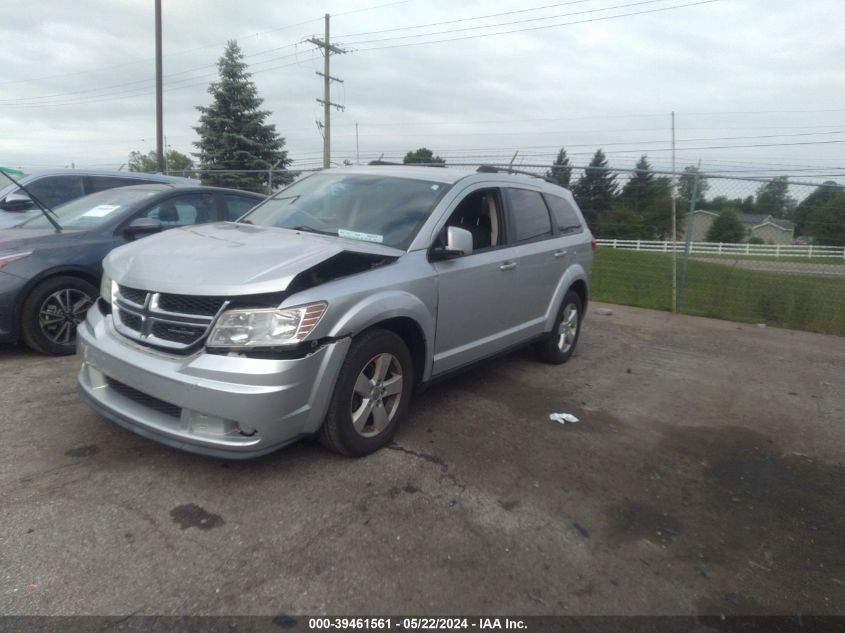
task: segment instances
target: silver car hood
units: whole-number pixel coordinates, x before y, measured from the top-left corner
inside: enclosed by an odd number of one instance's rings
[[[399,257],[404,251],[378,244],[289,230],[231,223],[219,223],[168,230],[159,234],[141,239],[113,250],[104,261],[104,269],[111,278],[120,284],[139,289],[170,293],[197,295],[241,295],[283,291],[297,275],[342,252],[351,252],[390,257]]]

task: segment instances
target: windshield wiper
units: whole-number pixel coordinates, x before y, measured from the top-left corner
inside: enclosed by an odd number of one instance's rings
[[[0,172],[22,190],[27,193],[32,201],[35,202],[42,212],[47,220],[53,225],[57,232],[61,232],[62,228],[56,219],[58,217],[53,210],[45,205],[30,191],[23,185],[17,181],[4,171],[0,170]]]
[[[291,228],[291,230],[309,232],[326,235],[337,236],[337,232],[335,230],[334,232],[329,230],[316,228],[309,225],[299,225]]]
[[[316,233],[325,235],[336,236],[338,235],[336,231],[334,232],[327,230],[323,229],[319,229],[308,225],[299,225],[290,229],[292,230]]]

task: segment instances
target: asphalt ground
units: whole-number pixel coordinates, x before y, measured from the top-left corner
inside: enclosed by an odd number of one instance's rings
[[[591,307],[575,357],[560,368],[539,364],[528,350],[489,362],[433,387],[418,398],[392,446],[362,460],[341,458],[308,441],[252,462],[229,462],[181,453],[126,432],[90,411],[75,395],[76,358],[46,358],[15,347],[0,348],[0,614],[419,614],[845,615],[845,339],[596,303]],[[580,422],[563,425],[548,419],[552,412],[574,413]]]

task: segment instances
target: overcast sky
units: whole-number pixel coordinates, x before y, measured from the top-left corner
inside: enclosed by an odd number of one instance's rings
[[[169,146],[185,153],[193,151],[198,106],[209,103],[207,89],[226,41],[235,38],[243,49],[258,89],[297,167],[321,165],[322,140],[316,124],[323,111],[314,98],[322,96],[322,57],[305,38],[322,35],[324,13],[331,13],[332,42],[349,50],[332,58],[331,74],[345,81],[333,87],[332,99],[346,107],[333,115],[333,161],[356,160],[356,122],[361,160],[399,158],[409,150],[425,145],[451,162],[509,160],[518,149],[517,163],[546,163],[564,145],[576,165],[586,164],[597,147],[604,149],[614,167],[630,168],[643,152],[657,169],[670,167],[670,111],[676,111],[678,167],[701,160],[704,169],[761,174],[788,173],[814,181],[845,172],[845,3],[841,0],[647,0],[464,0],[404,0],[314,1],[256,0],[239,4],[214,0],[163,0],[164,108],[165,132]],[[155,148],[154,46],[154,0],[42,0],[26,3],[0,0],[0,164],[29,170],[70,165],[118,169],[131,151]]]

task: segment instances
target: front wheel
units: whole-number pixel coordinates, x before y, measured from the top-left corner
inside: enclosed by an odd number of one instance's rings
[[[576,293],[570,290],[565,296],[552,330],[546,337],[534,346],[541,360],[551,364],[561,364],[566,362],[573,353],[579,337],[581,323],[583,318],[581,297]]]
[[[412,391],[414,375],[410,354],[403,340],[392,332],[374,328],[353,341],[340,372],[327,416],[319,436],[321,443],[329,449],[348,456],[364,456],[379,449],[391,440],[407,410]]]
[[[98,295],[98,289],[91,284],[79,278],[67,276],[61,276],[46,280],[35,287],[24,302],[21,317],[21,335],[25,344],[35,351],[52,355],[69,355],[75,352],[77,326],[85,319],[87,311]]]

